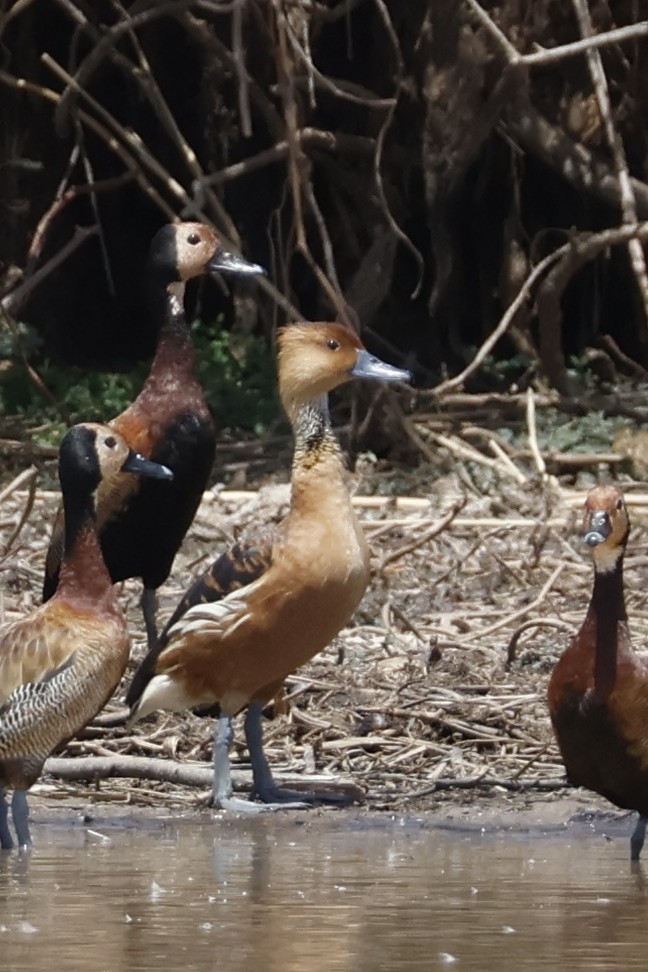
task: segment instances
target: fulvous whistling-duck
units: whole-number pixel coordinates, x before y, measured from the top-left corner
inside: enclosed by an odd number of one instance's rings
[[[285,677],[328,645],[347,622],[363,597],[369,578],[369,550],[349,497],[343,459],[329,420],[328,392],[354,377],[403,382],[410,379],[409,373],[372,357],[354,334],[340,324],[302,323],[281,328],[278,335],[279,396],[292,425],[295,439],[290,510],[274,535],[238,544],[222,555],[184,597],[162,637],[157,651],[149,653],[140,667],[127,696],[134,721],[156,709],[177,710],[218,703],[220,714],[214,741],[214,804],[224,808],[247,810],[253,805],[233,798],[228,753],[232,738],[231,717],[247,706],[245,729],[252,765],[255,794],[264,801],[309,800],[308,796],[279,789],[272,777],[262,746],[261,708],[277,692]],[[311,793],[310,801],[328,798]]]
[[[580,629],[555,666],[548,686],[548,701],[552,723],[570,782],[597,792],[619,807],[636,810],[641,814],[631,837],[631,859],[638,860],[643,845],[648,813],[648,667],[633,653],[624,599],[623,561],[630,528],[629,517],[622,493],[613,486],[598,486],[589,492],[585,506],[585,542],[590,547],[594,562],[594,584],[588,611]]]
[[[62,440],[59,456],[59,472],[65,515],[64,548],[58,587],[52,599],[23,618],[0,627],[0,847],[7,849],[13,846],[3,788],[13,788],[12,815],[18,844],[30,845],[26,791],[39,777],[45,759],[61,742],[77,733],[104,705],[120,681],[128,659],[129,641],[126,619],[118,603],[111,578],[104,563],[97,537],[94,496],[101,481],[111,481],[123,472],[170,481],[171,471],[131,451],[121,436],[105,425],[85,424],[72,427]]]
[[[157,635],[155,621],[155,592],[168,576],[177,551],[193,519],[213,465],[215,446],[214,424],[197,374],[195,352],[186,320],[183,300],[186,281],[214,271],[238,274],[262,274],[264,269],[226,251],[211,228],[201,223],[187,222],[163,226],[151,241],[146,280],[151,315],[160,328],[157,347],[148,378],[134,402],[110,423],[134,451],[169,467],[174,475],[173,483],[145,482],[124,474],[116,484],[100,486],[97,501],[97,521],[105,561],[113,581],[141,576],[144,587],[142,605],[149,646],[154,646]],[[64,528],[59,512],[47,555],[42,599],[50,598],[57,587]]]

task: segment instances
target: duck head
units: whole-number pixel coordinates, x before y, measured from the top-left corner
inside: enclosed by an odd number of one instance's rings
[[[410,382],[412,377],[409,371],[390,365],[371,355],[352,331],[338,323],[297,323],[278,329],[279,386],[282,402],[287,409],[321,397],[340,385],[356,377],[392,382]]]
[[[62,440],[59,452],[59,477],[64,493],[94,493],[102,480],[111,478],[123,471],[151,478],[169,480],[173,479],[173,473],[167,467],[149,460],[130,449],[124,439],[110,427],[95,423],[81,423],[70,428]]]
[[[624,553],[630,529],[630,522],[623,494],[615,486],[597,486],[588,493],[585,504],[584,535],[585,543],[590,547],[597,571],[612,570]]]
[[[165,225],[157,232],[152,241],[149,253],[149,270],[155,278],[160,279],[167,284],[182,283],[199,276],[216,272],[223,272],[241,275],[256,275],[266,273],[263,268],[227,250],[214,230],[208,225],[197,222],[180,222]]]

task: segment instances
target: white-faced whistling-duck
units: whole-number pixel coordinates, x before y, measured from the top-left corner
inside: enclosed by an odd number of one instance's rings
[[[624,599],[623,562],[630,525],[624,498],[619,490],[611,486],[598,486],[587,495],[584,527],[586,544],[590,547],[594,563],[594,581],[591,599],[583,624],[555,666],[549,683],[548,700],[551,718],[570,783],[596,791],[621,808],[637,810],[640,815],[630,841],[632,860],[638,860],[644,841],[648,811],[648,667],[633,653]]]
[[[274,535],[239,543],[222,555],[185,595],[160,641],[159,649],[146,656],[127,695],[134,721],[157,709],[177,710],[218,703],[220,714],[214,741],[214,805],[248,811],[253,804],[233,798],[228,755],[232,737],[231,717],[247,706],[245,731],[252,764],[254,793],[265,802],[326,801],[328,796],[281,791],[273,779],[262,746],[261,712],[287,676],[329,644],[351,617],[362,597],[369,581],[369,551],[347,489],[344,461],[329,419],[328,392],[354,377],[403,382],[410,379],[409,373],[372,357],[353,333],[338,323],[298,323],[280,329],[278,337],[279,396],[292,425],[295,439],[290,510]]]
[[[87,424],[72,427],[62,441],[59,456],[59,473],[65,513],[64,547],[58,587],[51,599],[23,618],[0,627],[0,847],[7,849],[13,847],[4,788],[13,788],[12,817],[19,846],[30,845],[26,791],[39,776],[45,759],[60,743],[77,733],[104,705],[120,681],[128,659],[129,641],[126,619],[118,603],[111,578],[105,566],[97,536],[95,518],[95,494],[101,481],[111,482],[122,473],[171,480],[170,470],[131,451],[121,436],[105,425]]]
[[[193,519],[213,465],[215,446],[215,428],[197,373],[195,353],[184,310],[184,291],[187,280],[212,272],[254,275],[263,273],[262,268],[226,251],[211,227],[198,223],[181,223],[164,225],[151,241],[146,280],[150,313],[159,328],[157,347],[148,378],[134,402],[110,423],[134,451],[169,467],[174,475],[173,483],[142,482],[125,474],[117,485],[100,487],[97,500],[97,521],[105,561],[113,581],[141,576],[143,583],[142,605],[149,646],[154,646],[157,636],[155,620],[155,591],[168,577],[174,557]],[[48,550],[42,599],[51,597],[57,587],[64,527],[59,513]]]

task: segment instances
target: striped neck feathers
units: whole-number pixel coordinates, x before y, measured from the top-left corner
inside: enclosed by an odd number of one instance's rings
[[[613,550],[598,550],[595,555],[595,575],[592,595],[585,623],[593,624],[595,637],[594,686],[596,694],[602,699],[608,698],[615,687],[619,650],[625,646],[620,642],[621,627],[625,628],[627,617],[625,605],[623,575],[623,549],[619,547]]]
[[[339,446],[331,425],[327,394],[318,398],[292,406],[289,412],[295,439],[293,466],[294,471],[302,470],[307,471],[323,462],[335,461],[343,470],[343,462]]]
[[[346,481],[345,466],[340,448],[330,423],[327,395],[295,406],[288,409],[294,433],[295,443],[291,475],[292,491],[292,507],[300,509],[302,513],[312,508],[313,515],[325,516],[325,507],[329,502],[333,504],[331,511],[339,512],[341,502],[345,508],[350,502]]]

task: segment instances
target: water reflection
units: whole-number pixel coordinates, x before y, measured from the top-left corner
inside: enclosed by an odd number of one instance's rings
[[[60,970],[122,972],[158,969],[222,969],[231,972],[363,972],[442,969],[455,966],[461,970],[579,969],[598,970],[645,969],[648,940],[646,889],[641,869],[630,871],[625,833],[610,844],[587,833],[494,835],[444,831],[414,820],[363,822],[338,814],[297,822],[281,817],[200,824],[173,820],[150,829],[107,827],[38,827],[38,845],[31,855],[0,854],[0,967],[17,972],[46,969],[54,962]]]

